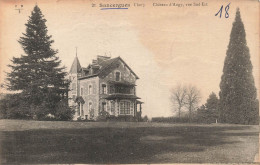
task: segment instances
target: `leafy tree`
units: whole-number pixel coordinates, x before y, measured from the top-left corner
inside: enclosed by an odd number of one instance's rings
[[[40,109],[44,109],[44,114],[43,111],[39,112],[40,116],[44,115],[49,114],[55,115],[55,105],[64,99],[66,99],[66,95],[68,90],[68,83],[65,78],[66,74],[64,67],[60,67],[61,62],[56,55],[59,51],[52,49],[52,45],[54,41],[50,38],[53,36],[47,34],[48,30],[47,31],[46,21],[39,7],[36,4],[26,25],[26,31],[23,35],[18,41],[22,47],[25,54],[21,55],[21,57],[15,58],[15,57],[11,60],[13,64],[9,66],[12,70],[7,76],[9,90],[17,90],[21,91],[20,95],[21,95],[29,106],[40,106]],[[38,111],[33,112],[38,114]]]
[[[250,60],[250,55],[246,40],[246,35],[243,22],[242,22],[239,9],[237,9],[236,13],[236,17],[231,31],[229,43],[224,64],[223,73],[221,80],[219,97],[220,95],[220,117],[222,122],[230,123],[251,124],[257,124],[259,115],[258,107],[257,94],[253,76],[252,71],[253,66]]]

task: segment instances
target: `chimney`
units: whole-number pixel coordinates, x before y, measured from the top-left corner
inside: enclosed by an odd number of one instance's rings
[[[104,56],[98,55],[97,58],[97,62],[100,63],[111,58],[111,57]]]

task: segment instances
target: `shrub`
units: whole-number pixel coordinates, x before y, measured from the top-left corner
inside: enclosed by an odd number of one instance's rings
[[[46,116],[49,114],[51,114],[51,110],[48,106],[46,102],[44,101],[42,104],[38,105],[31,105],[30,107],[32,110],[34,114],[36,120],[47,120],[50,118]]]
[[[0,119],[6,118],[8,106],[7,105],[6,99],[4,98],[0,100]]]
[[[137,120],[137,118],[132,116],[116,116],[118,117],[114,116],[110,116],[105,119],[108,121],[112,121],[123,122],[127,121],[132,122],[136,122]]]
[[[60,120],[65,121],[70,120],[72,119],[74,114],[75,114],[75,110],[68,106],[68,104],[66,100],[63,100],[59,102],[55,107],[55,113],[54,115],[56,120]]]
[[[152,122],[157,122],[172,123],[188,123],[190,122],[190,120],[189,117],[179,117],[181,118],[177,117],[154,117],[156,118],[152,118]],[[192,122],[193,122],[195,121],[191,121]]]
[[[96,120],[99,121],[106,121],[107,119],[110,115],[109,113],[105,111],[101,111],[101,113],[100,111]]]
[[[48,103],[44,101],[40,104],[39,105],[29,104],[27,100],[20,94],[9,94],[11,95],[6,95],[4,98],[0,100],[0,118],[13,119],[25,119],[46,120],[70,120],[72,119],[75,112],[72,108],[69,107],[67,102],[66,99],[59,102],[58,103],[57,105],[53,106]]]
[[[199,123],[215,123],[218,118],[218,116],[217,111],[206,109],[198,109],[197,112],[197,116],[196,114],[195,120]]]
[[[1,118],[12,119],[32,119],[32,117],[33,115],[29,105],[27,103],[20,94],[9,94],[11,95],[6,95],[5,98],[1,99],[0,102],[0,114]]]
[[[148,122],[149,120],[147,116],[144,116],[142,119],[143,122]]]

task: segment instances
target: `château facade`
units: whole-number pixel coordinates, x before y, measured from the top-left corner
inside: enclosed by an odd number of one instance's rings
[[[70,89],[68,94],[69,100],[69,106],[75,107],[76,111],[74,116],[74,120],[81,119],[96,120],[100,113],[104,111],[106,112],[111,116],[126,116],[137,117],[138,114],[141,115],[142,103],[136,95],[136,80],[139,78],[125,62],[119,57],[113,58],[105,56],[97,56],[97,59],[93,60],[91,64],[86,67],[81,67],[80,63],[77,56],[76,56],[74,60],[69,73],[70,85]],[[136,110],[139,109],[139,112]]]

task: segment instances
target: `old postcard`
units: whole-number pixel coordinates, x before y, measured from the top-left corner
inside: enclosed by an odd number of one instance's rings
[[[183,163],[196,164],[259,163],[259,29],[259,0],[55,0],[0,0],[0,164],[24,163],[43,164],[49,163],[72,164],[177,164]]]

